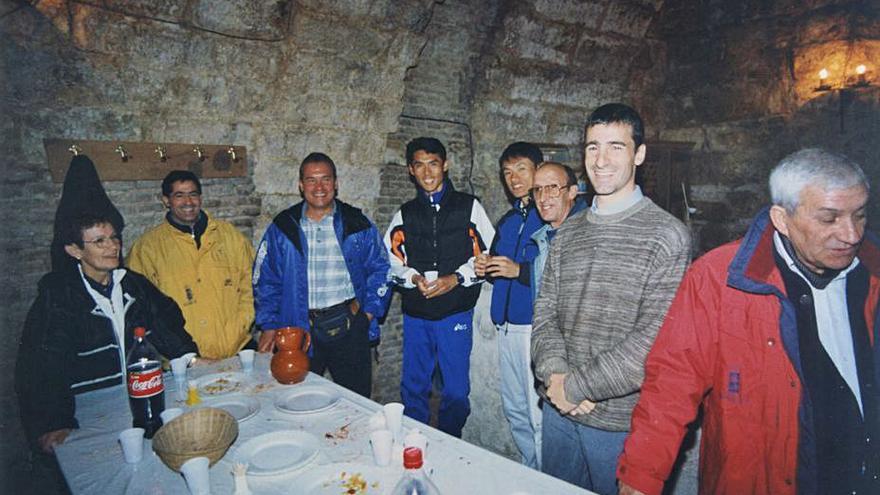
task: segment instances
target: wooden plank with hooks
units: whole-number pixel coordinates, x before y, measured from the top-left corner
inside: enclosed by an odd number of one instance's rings
[[[50,172],[54,182],[62,183],[74,154],[87,155],[93,162],[102,181],[162,180],[168,172],[176,169],[189,170],[201,178],[245,177],[247,172],[247,150],[245,146],[227,144],[223,145],[171,143],[54,139],[46,138],[44,144]]]

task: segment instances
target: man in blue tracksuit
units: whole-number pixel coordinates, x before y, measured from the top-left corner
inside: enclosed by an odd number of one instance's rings
[[[479,257],[474,267],[478,275],[485,275],[494,285],[491,307],[491,317],[498,330],[499,378],[503,409],[523,464],[536,469],[540,469],[541,433],[541,414],[531,366],[530,347],[533,299],[529,288],[532,277],[532,262],[538,251],[530,236],[544,224],[530,198],[536,167],[543,159],[542,151],[535,145],[524,142],[515,142],[504,150],[499,160],[500,170],[509,196],[514,200],[513,207],[498,221],[496,237],[488,257]]]
[[[494,237],[494,229],[479,201],[473,196],[455,190],[446,176],[448,165],[445,148],[439,140],[432,138],[417,138],[408,143],[406,153],[409,173],[417,185],[417,197],[404,203],[392,219],[384,239],[390,257],[392,278],[402,287],[403,331],[403,364],[401,384],[401,396],[406,415],[427,424],[430,417],[428,402],[435,366],[439,366],[443,387],[438,422],[439,429],[459,438],[470,411],[469,397],[469,373],[473,331],[473,311],[481,287],[473,269],[474,258],[486,250]]]
[[[336,199],[337,186],[336,167],[330,157],[322,153],[311,153],[301,163],[299,187],[304,200],[277,215],[266,231],[258,248],[253,275],[256,321],[261,331],[259,346],[260,352],[272,352],[275,329],[290,326],[308,329],[312,338],[310,370],[321,375],[328,367],[335,382],[366,397],[371,396],[371,370],[370,347],[379,341],[378,319],[386,312],[384,301],[389,264],[381,238],[374,224],[358,209]]]

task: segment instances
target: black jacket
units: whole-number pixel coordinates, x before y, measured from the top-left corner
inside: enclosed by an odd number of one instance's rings
[[[111,320],[101,312],[87,290],[75,264],[72,269],[46,274],[39,283],[38,295],[27,316],[20,343],[15,374],[15,387],[19,400],[21,417],[28,439],[34,441],[44,433],[60,429],[77,427],[74,394],[125,383],[125,374],[121,365],[117,340]],[[133,329],[141,325],[147,329],[147,338],[166,358],[174,358],[188,352],[197,352],[196,345],[184,329],[184,319],[177,304],[162,293],[142,275],[128,270],[121,282],[127,309],[125,316],[125,350],[133,344]]]

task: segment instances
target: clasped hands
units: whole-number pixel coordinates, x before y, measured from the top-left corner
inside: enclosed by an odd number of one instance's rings
[[[560,373],[554,373],[549,377],[549,382],[545,384],[547,397],[550,401],[562,414],[566,414],[574,416],[590,413],[595,407],[596,403],[585,399],[577,405],[566,400],[564,386],[566,374]]]

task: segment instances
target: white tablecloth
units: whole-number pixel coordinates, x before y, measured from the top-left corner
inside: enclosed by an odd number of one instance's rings
[[[304,383],[325,384],[340,392],[341,398],[335,406],[322,412],[294,415],[278,411],[274,405],[275,396],[300,385],[282,386],[269,374],[269,355],[257,355],[256,366],[242,392],[259,398],[261,409],[257,415],[239,423],[239,435],[223,459],[210,469],[211,487],[213,495],[233,494],[232,459],[237,448],[248,439],[274,431],[299,430],[313,433],[321,443],[320,453],[314,461],[295,471],[271,477],[248,475],[248,483],[253,493],[305,493],[318,473],[363,471],[374,484],[372,492],[389,493],[403,472],[402,461],[395,458],[390,466],[379,468],[374,465],[369,440],[370,416],[381,409],[380,405],[310,373]],[[117,438],[118,432],[132,425],[125,387],[119,386],[77,396],[76,413],[80,425],[55,452],[70,489],[75,494],[188,494],[184,478],[164,465],[152,450],[150,442],[145,443],[143,460],[136,464],[125,464]],[[420,429],[428,438],[425,467],[443,494],[530,494],[537,495],[590,493],[405,417],[403,423],[404,432],[412,428]],[[236,358],[189,369],[189,379],[220,371],[241,371]],[[166,374],[166,407],[188,407],[177,399],[174,380]],[[347,425],[348,436],[339,439],[339,428]]]

